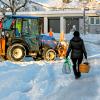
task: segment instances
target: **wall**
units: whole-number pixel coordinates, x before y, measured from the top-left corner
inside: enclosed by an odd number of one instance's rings
[[[100,25],[89,25],[89,32],[92,33],[100,34]]]

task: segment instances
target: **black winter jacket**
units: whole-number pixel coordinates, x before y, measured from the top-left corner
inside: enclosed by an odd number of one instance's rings
[[[71,58],[83,58],[83,53],[85,57],[87,60],[87,55],[84,44],[83,40],[79,37],[73,37],[70,41],[68,49],[66,56],[66,59],[71,51]]]

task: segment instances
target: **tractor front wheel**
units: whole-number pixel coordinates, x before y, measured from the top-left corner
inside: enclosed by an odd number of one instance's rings
[[[43,52],[43,56],[44,60],[51,61],[51,60],[55,60],[56,56],[56,54],[55,50],[47,48],[45,48]]]

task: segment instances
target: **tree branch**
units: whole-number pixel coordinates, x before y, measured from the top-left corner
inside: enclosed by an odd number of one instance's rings
[[[1,0],[0,1],[3,5],[5,5],[10,8],[11,8],[8,4]]]
[[[24,4],[23,4],[17,8],[16,8],[15,12],[16,12],[23,7],[25,7],[28,1],[26,0],[25,0]]]
[[[9,0],[10,6],[12,5],[11,0]]]
[[[24,0],[24,3],[20,5],[19,6],[15,4],[16,0],[8,0],[9,2],[9,4],[6,3],[6,0],[5,2],[2,0],[0,0],[1,3],[9,8],[11,9],[9,10],[13,13],[11,14],[16,14],[17,11],[23,7],[25,7],[28,1],[29,0]],[[6,10],[5,7],[4,10]]]

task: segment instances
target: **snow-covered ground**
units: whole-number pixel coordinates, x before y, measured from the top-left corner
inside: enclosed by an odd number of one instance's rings
[[[80,79],[76,80],[74,78],[73,71],[71,71],[71,74],[67,74],[67,75],[62,73],[62,68],[64,60],[50,61],[51,62],[43,61],[32,61],[32,59],[30,58],[25,58],[23,62],[12,62],[8,61],[0,62],[0,100],[100,100],[100,82],[99,84],[100,76],[100,43],[99,45],[100,39],[100,34],[87,34],[85,35],[81,35],[82,38],[86,41],[85,43],[88,54],[88,58],[91,68],[90,72],[86,74],[82,74],[82,76]],[[67,34],[65,37],[65,39],[69,41],[72,37],[72,34]],[[54,37],[58,39],[59,39],[59,34],[54,34]]]

